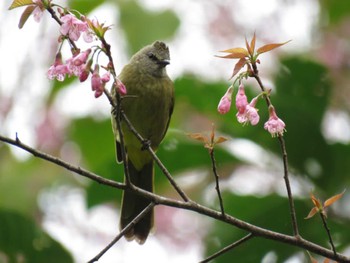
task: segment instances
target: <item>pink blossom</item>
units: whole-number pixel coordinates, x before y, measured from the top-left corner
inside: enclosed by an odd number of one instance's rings
[[[108,71],[102,75],[101,80],[103,83],[106,83],[110,81],[110,72]]]
[[[67,36],[67,34],[72,41],[77,41],[79,38],[82,32],[84,32],[88,31],[88,27],[87,23],[82,21],[78,19],[74,16],[70,14],[66,14],[68,15],[65,15],[61,18],[62,24],[60,28],[60,31],[62,35]]]
[[[221,99],[218,105],[218,112],[221,114],[225,114],[230,110],[232,98],[233,88],[234,87],[230,86],[224,95]]]
[[[96,93],[94,94],[96,98],[100,97],[103,93],[104,89],[104,83],[103,83],[99,74],[99,66],[97,65],[96,64],[91,78],[91,84],[92,90]]]
[[[121,95],[122,95],[122,96],[127,94],[127,90],[125,85],[118,79],[117,79],[115,84],[117,92]]]
[[[32,13],[35,21],[37,22],[41,22],[40,21],[43,15],[43,11],[45,10],[43,4],[41,0],[33,0],[33,2],[36,6]]]
[[[247,98],[245,94],[244,85],[242,84],[240,84],[236,97],[236,108],[238,109],[238,113],[241,115],[244,114],[244,113],[248,104]]]
[[[91,49],[90,48],[80,53],[72,58],[72,63],[76,66],[82,66],[80,65],[85,64],[88,58],[90,53],[91,53]]]
[[[55,77],[58,81],[62,81],[64,80],[66,75],[69,74],[69,70],[67,66],[62,63],[61,55],[59,52],[56,56],[54,64],[50,67],[47,73],[48,78],[51,80],[55,79]]]
[[[80,82],[84,82],[88,77],[90,73],[90,68],[86,67],[84,69],[79,76],[79,80]]]
[[[243,113],[242,111],[242,113],[238,111],[236,115],[238,122],[245,124],[247,124],[249,121],[251,125],[255,125],[259,122],[260,118],[258,111],[255,107],[257,101],[257,97],[256,97],[252,99],[252,100],[248,105],[247,104]]]
[[[271,137],[278,136],[283,136],[283,134],[286,130],[285,129],[285,123],[279,118],[278,117],[273,106],[269,106],[269,120],[264,124],[264,128],[273,136]]]
[[[74,57],[67,59],[66,64],[68,68],[69,72],[70,75],[79,76],[81,75],[85,68],[85,66],[84,64],[80,65],[75,65],[74,61]]]

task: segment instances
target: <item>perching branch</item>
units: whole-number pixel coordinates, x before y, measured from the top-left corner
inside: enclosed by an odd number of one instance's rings
[[[164,197],[144,190],[133,185],[129,190],[148,199],[156,205],[163,205],[188,210],[198,213],[219,221],[224,222],[230,225],[249,232],[254,236],[268,239],[298,247],[339,262],[350,262],[350,257],[347,257],[339,253],[335,254],[332,250],[327,249],[314,243],[304,239],[299,236],[292,236],[269,230],[249,223],[236,218],[230,215],[226,214],[223,216],[221,212],[201,205],[198,203],[191,201],[182,201]],[[81,175],[102,184],[119,189],[126,190],[126,185],[110,180],[104,178],[81,168],[68,163],[60,159],[34,149],[22,143],[19,139],[13,140],[0,135],[0,141],[7,143],[22,149],[32,154],[36,157],[43,159]]]
[[[34,156],[52,163],[64,168],[77,174],[90,179],[104,185],[110,186],[119,189],[124,189],[126,188],[125,184],[120,183],[112,180],[107,179],[93,173],[82,168],[78,166],[75,166],[63,160],[43,152],[35,149],[21,142],[16,133],[15,140],[0,135],[0,141],[7,143],[22,149],[27,152],[31,153]]]
[[[167,178],[171,184],[185,202],[187,202],[191,200],[177,184],[173,178],[170,173],[157,156],[149,144],[144,144],[145,150],[147,150],[150,154],[163,173]],[[134,127],[127,117],[124,112],[121,112],[121,115],[128,127],[140,141],[142,143],[146,142],[145,141],[145,140],[138,132]]]

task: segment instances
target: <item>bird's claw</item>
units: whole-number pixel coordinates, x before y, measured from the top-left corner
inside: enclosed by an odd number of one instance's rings
[[[142,141],[142,145],[141,150],[144,151],[142,150],[147,150],[151,145],[151,141],[147,139],[145,139]]]

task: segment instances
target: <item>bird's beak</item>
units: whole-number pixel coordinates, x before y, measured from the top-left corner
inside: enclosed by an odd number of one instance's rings
[[[157,63],[160,65],[165,67],[166,66],[170,64],[170,60],[163,59],[165,60],[159,60]]]

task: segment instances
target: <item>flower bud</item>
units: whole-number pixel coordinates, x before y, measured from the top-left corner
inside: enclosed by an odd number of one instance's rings
[[[233,91],[233,87],[231,86],[230,86],[224,95],[221,99],[218,105],[218,112],[221,114],[225,114],[230,110],[232,98]]]

